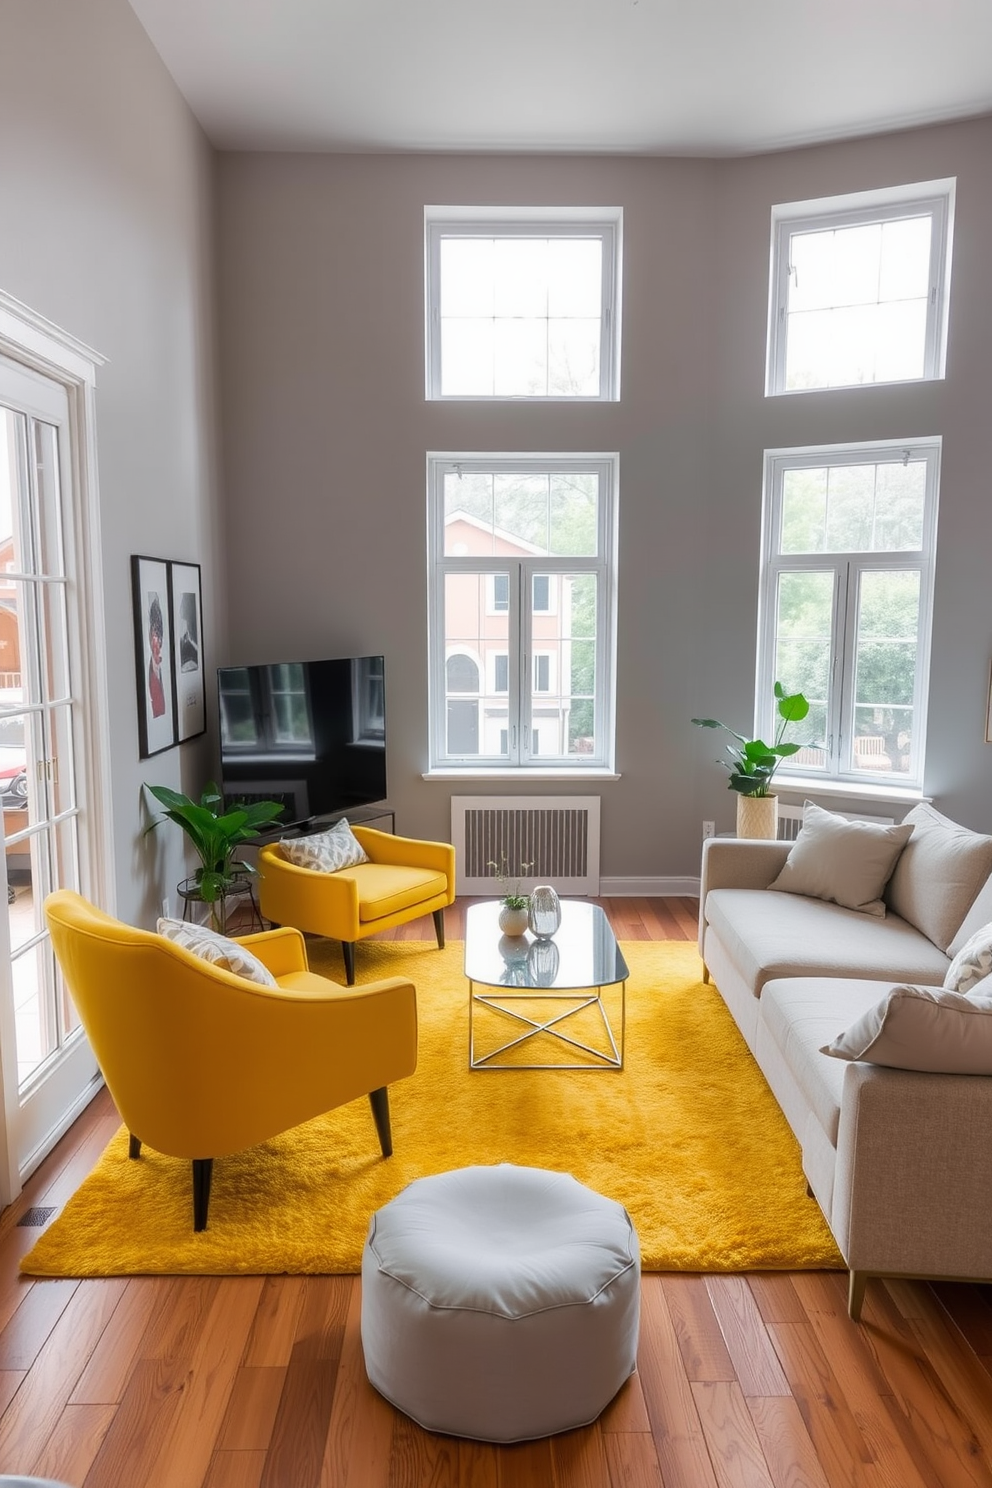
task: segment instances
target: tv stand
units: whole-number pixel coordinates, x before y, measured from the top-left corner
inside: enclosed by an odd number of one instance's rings
[[[368,805],[361,805],[288,823],[274,823],[272,829],[258,836],[257,843],[269,842],[289,835],[302,836],[327,829],[345,817],[351,824],[367,825],[380,819],[388,819],[390,832],[395,834],[395,810],[384,803]]]

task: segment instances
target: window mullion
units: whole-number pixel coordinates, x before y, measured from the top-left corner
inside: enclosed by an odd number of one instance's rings
[[[532,624],[531,608],[529,601],[532,588],[533,560],[518,560],[515,586],[511,584],[511,592],[515,595],[510,607],[516,623],[516,645],[517,673],[515,693],[517,728],[517,764],[527,765],[530,761],[531,702]]]

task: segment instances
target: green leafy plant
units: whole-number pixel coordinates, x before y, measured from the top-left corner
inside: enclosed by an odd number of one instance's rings
[[[691,720],[694,725],[725,731],[735,742],[727,746],[728,759],[719,762],[730,771],[729,788],[743,795],[764,797],[770,795],[770,783],[782,760],[796,754],[803,745],[784,741],[784,735],[789,726],[807,718],[810,705],[802,693],[787,694],[782,684],[776,680],[774,687],[778,717],[774,742],[769,745],[759,738],[749,740],[718,720],[697,718]]]
[[[489,859],[488,865],[501,888],[500,903],[511,909],[528,909],[530,900],[529,895],[521,892],[521,878],[510,874],[505,855],[497,862]],[[533,865],[529,862],[520,864],[522,874],[527,874]]]
[[[218,929],[215,901],[223,898],[238,876],[256,871],[251,864],[234,856],[239,847],[257,837],[260,829],[277,818],[285,808],[279,803],[268,801],[235,805],[225,811],[223,797],[215,783],[210,782],[198,801],[167,787],[146,784],[146,788],[166,810],[147,830],[152,831],[165,820],[173,821],[186,833],[201,861],[194,876],[202,901],[211,907],[211,918]]]

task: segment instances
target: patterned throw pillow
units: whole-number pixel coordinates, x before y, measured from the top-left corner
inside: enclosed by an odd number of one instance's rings
[[[297,838],[280,840],[279,846],[286,858],[293,864],[313,871],[331,873],[369,861],[368,856],[354,835],[346,819],[342,819],[327,831]]]
[[[169,918],[160,918],[157,923],[157,932],[208,962],[262,986],[275,988],[279,985],[267,968],[251,951],[232,940],[204,926]]]
[[[972,935],[953,959],[944,979],[943,987],[965,994],[971,993],[979,983],[992,974],[992,923],[984,926]]]

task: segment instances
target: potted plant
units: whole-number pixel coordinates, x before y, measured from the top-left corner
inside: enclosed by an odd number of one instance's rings
[[[498,863],[490,859],[488,864],[502,890],[499,901],[501,907],[498,919],[499,927],[504,934],[510,936],[520,936],[528,928],[529,916],[529,896],[521,891],[521,877],[511,878],[504,854]],[[532,863],[521,864],[522,873],[528,872]]]
[[[730,735],[733,742],[726,747],[729,758],[719,761],[730,773],[728,788],[738,793],[737,808],[737,836],[742,837],[774,838],[777,834],[777,798],[769,787],[782,760],[796,754],[803,745],[783,739],[788,727],[805,719],[809,712],[809,702],[801,692],[789,694],[777,680],[774,685],[777,719],[774,742],[769,744],[759,738],[749,740],[718,720],[695,718],[691,722],[701,727],[719,729]]]
[[[233,856],[240,846],[256,838],[260,828],[273,821],[285,809],[280,803],[269,801],[235,805],[225,811],[223,796],[214,782],[207,785],[198,802],[165,786],[146,785],[146,789],[165,807],[165,812],[147,830],[153,830],[165,820],[172,820],[186,833],[200,859],[194,878],[199,898],[210,907],[211,923],[216,930],[223,930],[223,902],[233,885],[256,871],[252,864]]]

